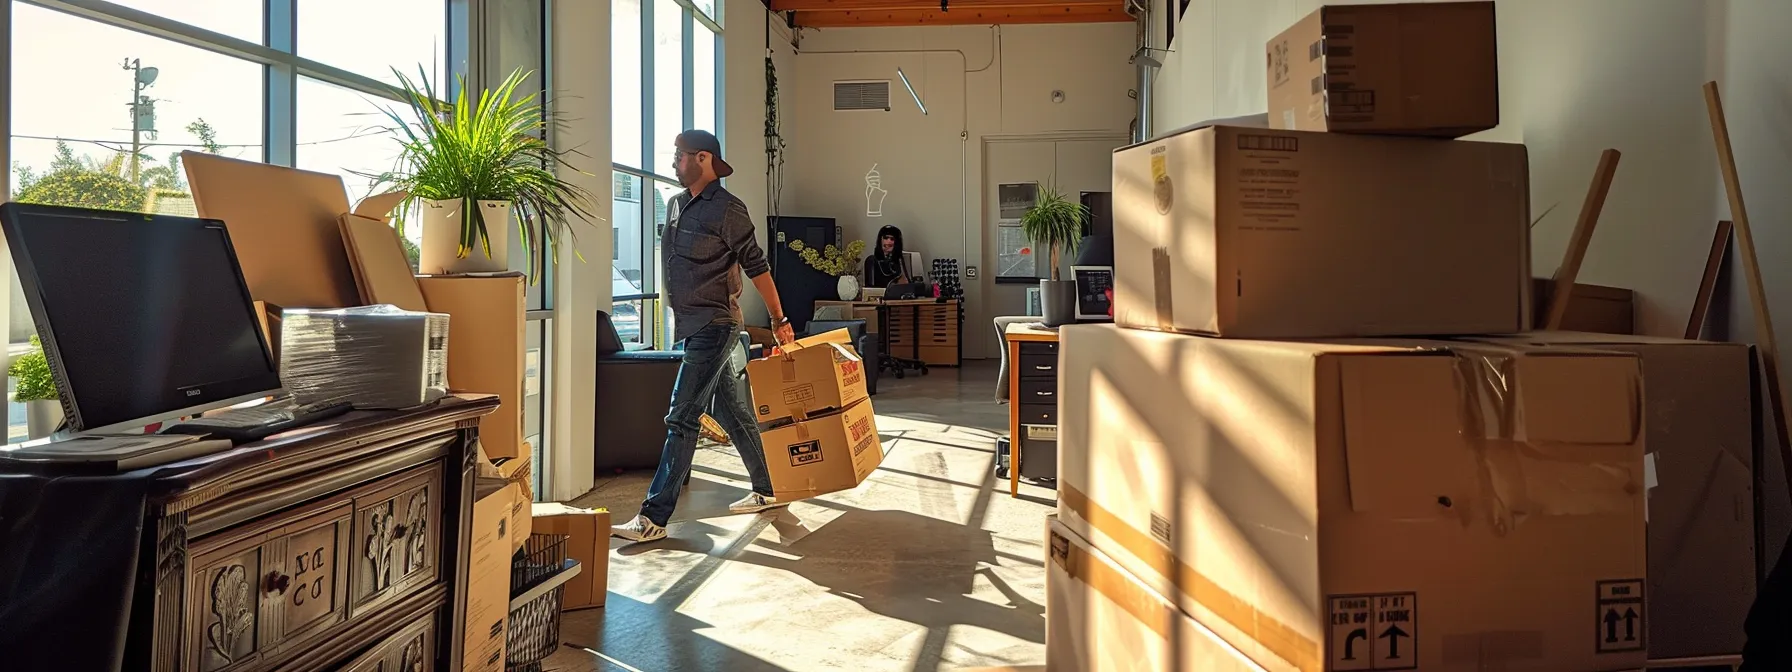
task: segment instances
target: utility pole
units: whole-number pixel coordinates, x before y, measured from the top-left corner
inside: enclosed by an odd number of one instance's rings
[[[132,134],[132,142],[130,158],[130,177],[132,184],[140,184],[140,168],[141,136],[143,132],[155,133],[154,101],[141,93],[154,83],[159,73],[156,67],[142,67],[139,59],[129,58],[123,62],[123,69],[133,72],[133,93],[128,107],[130,111]]]

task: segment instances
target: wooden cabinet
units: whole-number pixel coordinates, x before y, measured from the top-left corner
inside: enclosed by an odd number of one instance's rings
[[[931,302],[893,301],[886,304],[889,333],[887,341],[890,354],[899,358],[917,359],[931,366],[958,366],[962,363],[961,350],[962,303],[955,301],[941,303]]]
[[[495,397],[447,399],[436,408],[401,413],[358,414],[309,436],[240,447],[166,485],[171,494],[153,504],[147,527],[151,532],[134,599],[151,606],[132,610],[132,635],[149,645],[130,654],[124,669],[160,672],[233,672],[269,670],[421,671],[459,669],[458,650],[450,645],[465,630],[452,598],[465,590],[465,553],[478,418],[495,408]]]

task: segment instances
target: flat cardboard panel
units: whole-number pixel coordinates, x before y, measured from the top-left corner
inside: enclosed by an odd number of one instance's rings
[[[1654,659],[1738,654],[1744,642],[1743,620],[1755,596],[1752,446],[1756,404],[1751,394],[1750,373],[1755,365],[1749,346],[1742,344],[1575,332],[1539,332],[1481,340],[1625,351],[1640,356],[1644,374],[1644,432],[1657,483],[1648,492],[1649,651]]]
[[[189,150],[181,155],[199,217],[224,220],[253,298],[288,308],[335,308],[362,305],[340,231],[339,216],[350,209],[340,176],[251,161],[237,160]]]
[[[510,566],[513,506],[519,495],[516,486],[500,480],[481,479],[475,483],[476,497],[468,558],[468,589],[464,602],[456,606],[465,610],[467,623],[463,651],[463,670],[470,672],[500,672],[504,671],[509,611]]]
[[[480,440],[488,456],[494,460],[522,455],[525,317],[524,313],[525,279],[521,273],[490,276],[419,276],[417,280],[430,311],[450,315],[448,378],[452,390],[499,395],[501,407],[480,421]]]
[[[1567,331],[1627,335],[1634,333],[1634,292],[1627,289],[1576,282],[1562,324],[1562,330]],[[1553,282],[1547,278],[1534,278],[1532,296],[1553,296]],[[1533,307],[1533,324],[1542,324],[1546,301],[1536,301]]]
[[[1602,671],[1640,667],[1645,657],[1647,614],[1624,615],[1646,593],[1641,435],[1620,444],[1524,444],[1523,394],[1478,395],[1503,389],[1478,377],[1472,358],[1504,353],[1508,389],[1525,390],[1533,376],[1567,388],[1559,403],[1574,405],[1587,398],[1592,422],[1604,422],[1603,404],[1640,402],[1627,391],[1642,375],[1636,359],[1627,353],[1503,344],[1498,348],[1437,341],[1268,342],[1206,338],[1088,324],[1061,329],[1059,504],[1060,522],[1262,666],[1272,670],[1365,669]],[[1495,423],[1464,422],[1464,408],[1492,407]],[[1606,614],[1616,614],[1617,639],[1605,641]],[[1342,659],[1346,647],[1365,656]],[[1603,431],[1567,436],[1601,438]]]
[[[1242,338],[1321,338],[1521,332],[1528,319],[1530,282],[1528,165],[1523,145],[1264,130],[1221,126],[1186,131],[1115,151],[1114,162],[1116,320],[1121,326]]]
[[[427,311],[427,306],[405,254],[397,232],[386,222],[353,214],[343,214],[340,219],[341,231],[355,276],[360,298],[367,305],[390,304],[410,311]]]
[[[1325,6],[1315,11],[1267,43],[1270,122],[1276,129],[1414,135],[1453,138],[1499,126],[1498,58],[1494,2],[1460,2]]]
[[[582,564],[580,574],[567,582],[562,609],[571,610],[604,606],[607,593],[607,570],[612,517],[608,509],[584,509],[560,503],[535,503],[532,508],[533,524],[535,533],[568,535],[568,555]]]
[[[1046,670],[1053,672],[1259,672],[1263,669],[1248,660],[1243,654],[1114,563],[1110,558],[1048,515],[1047,554]]]
[[[883,453],[871,402],[866,398],[840,411],[809,418],[764,431],[762,437],[769,473],[774,489],[774,496],[780,501],[792,501],[852,488],[863,482],[882,463]]]

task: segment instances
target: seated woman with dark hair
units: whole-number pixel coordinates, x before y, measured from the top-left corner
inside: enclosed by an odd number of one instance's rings
[[[864,286],[871,288],[886,288],[895,284],[908,284],[912,276],[906,262],[903,251],[902,232],[897,226],[884,226],[879,231],[877,243],[864,262]]]

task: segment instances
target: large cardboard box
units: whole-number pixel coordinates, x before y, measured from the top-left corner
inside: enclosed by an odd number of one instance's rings
[[[1560,326],[1560,331],[1626,335],[1635,333],[1634,292],[1628,289],[1582,283],[1576,283],[1570,294],[1569,303]],[[1550,303],[1553,299],[1554,281],[1548,278],[1535,278],[1533,282],[1533,325],[1540,330],[1546,321]]]
[[[786,502],[853,488],[867,479],[883,460],[883,452],[870,399],[857,402],[840,411],[812,417],[761,432],[769,474],[776,499]]]
[[[1641,369],[1635,356],[1623,352],[1411,340],[1313,343],[1216,339],[1102,326],[1068,326],[1061,330],[1059,512],[1063,523],[1268,670],[1594,671],[1640,668],[1646,659],[1647,631]]]
[[[758,423],[768,423],[790,418],[799,419],[831,410],[843,409],[868,397],[863,361],[854,350],[847,330],[840,329],[798,340],[783,348],[783,353],[749,361],[746,373],[753,395]]]
[[[1116,293],[1114,317],[1122,326],[1243,338],[1297,338],[1498,333],[1522,332],[1528,323],[1530,290],[1528,176],[1525,147],[1515,144],[1380,137],[1211,126],[1182,132],[1117,150],[1113,158]]]
[[[612,517],[607,509],[586,509],[552,502],[532,504],[533,531],[543,534],[568,535],[568,556],[580,562],[580,573],[567,582],[562,605],[563,610],[571,610],[604,606],[607,594],[607,575]]]
[[[1753,389],[1754,359],[1749,345],[1638,336],[1561,332],[1537,332],[1507,337],[1484,337],[1487,341],[1597,348],[1635,353],[1641,360],[1645,383],[1644,414],[1647,482],[1649,649],[1652,658],[1680,658],[1740,654],[1744,640],[1743,622],[1756,595],[1754,495],[1752,479],[1757,406]]]
[[[495,394],[500,398],[501,408],[480,420],[480,442],[492,460],[522,456],[525,343],[525,278],[520,272],[497,275],[418,276],[417,280],[430,311],[450,314],[448,377],[451,390]]]
[[[1172,602],[1125,571],[1104,553],[1060,523],[1055,516],[1048,516],[1046,648],[1047,672],[1261,672],[1262,668],[1176,607]]]
[[[1268,88],[1271,124],[1277,129],[1418,135],[1452,138],[1496,127],[1500,122],[1497,42],[1494,1],[1323,6],[1267,43]]]
[[[464,671],[501,672],[505,669],[512,553],[511,537],[516,534],[512,517],[514,504],[519,496],[517,485],[498,479],[477,479],[475,483],[475,500],[468,558],[468,585],[464,603],[458,606],[466,611],[466,635],[462,646]]]

